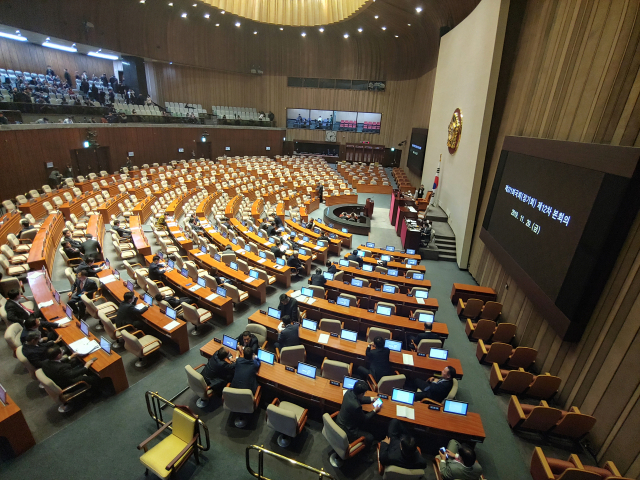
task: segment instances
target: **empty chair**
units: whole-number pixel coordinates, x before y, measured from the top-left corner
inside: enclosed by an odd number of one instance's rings
[[[623,478],[614,463],[608,460],[603,467],[584,466],[577,455],[571,454],[568,460],[564,461],[559,459],[546,457],[540,447],[535,447],[531,460],[530,471],[533,480],[632,480],[627,478]]]
[[[285,347],[281,349],[276,348],[276,361],[286,366],[297,368],[299,362],[306,362],[306,353],[305,349],[303,345],[298,345],[296,346]]]
[[[12,233],[7,234],[7,241],[10,246],[16,254],[21,254],[28,253],[32,245],[31,240],[29,239],[19,239]]]
[[[406,380],[406,376],[402,374],[397,374],[395,375],[390,375],[382,377],[379,382],[375,385],[373,385],[377,388],[373,391],[383,394],[390,395],[393,393],[393,389],[402,389],[404,386]],[[370,386],[373,378],[370,374],[369,382]]]
[[[205,366],[205,364],[202,364],[194,368],[189,365],[184,366],[187,376],[189,386],[194,393],[198,396],[198,400],[196,402],[196,406],[200,408],[206,407],[210,400],[215,394],[214,390],[208,385],[201,374],[197,370]]]
[[[496,320],[500,314],[502,309],[502,304],[498,302],[489,301],[485,303],[485,304],[480,314],[479,318],[483,319]]]
[[[563,412],[558,409],[549,407],[546,401],[542,400],[539,406],[531,405],[521,405],[516,396],[512,394],[508,409],[508,423],[512,429],[519,429],[546,432],[555,426],[563,416]]]
[[[348,364],[340,361],[330,360],[325,357],[322,363],[321,370],[321,376],[328,379],[341,382],[345,376],[351,376],[353,365],[352,363]]]
[[[377,337],[381,337],[384,339],[391,339],[392,335],[390,330],[377,327],[369,327],[367,330],[367,342],[370,343]]]
[[[486,319],[480,319],[477,323],[473,323],[471,319],[468,318],[466,322],[465,333],[470,340],[479,340],[488,341],[492,336],[496,329],[495,321]]]
[[[116,328],[116,327],[108,316],[104,312],[98,311],[98,316],[99,320],[103,327],[105,332],[112,341],[112,348],[121,348],[120,340],[122,340],[122,330],[126,330],[135,331],[134,325],[129,324]]]
[[[340,297],[347,299],[349,302],[349,306],[353,307],[355,306],[359,306],[359,302],[357,298],[353,295],[342,293],[341,292]]]
[[[507,365],[512,368],[522,368],[527,369],[531,367],[535,362],[537,355],[537,350],[527,347],[520,346],[512,350],[511,356],[507,362]]]
[[[162,294],[162,296],[166,298],[167,297],[172,296],[176,293],[170,287],[166,287],[162,282],[155,282],[145,276],[144,280],[147,286],[147,291],[154,299],[157,294]]]
[[[67,412],[72,408],[68,403],[75,398],[90,390],[91,386],[82,380],[66,388],[62,389],[45,374],[41,368],[36,371],[36,379],[43,385],[45,390],[50,397],[59,404],[58,412],[63,413]]]
[[[490,345],[485,345],[483,341],[479,339],[476,349],[476,356],[481,363],[486,363],[490,364],[495,363],[499,365],[505,364],[511,355],[513,349],[510,345],[499,342],[495,342]]]
[[[144,333],[139,330],[132,333],[125,330],[121,331],[125,344],[125,349],[137,357],[139,359],[135,363],[135,367],[144,367],[147,362],[147,357],[159,349],[162,343],[158,338],[150,335],[144,335]]]
[[[8,259],[10,264],[14,265],[18,265],[26,263],[28,259],[28,255],[18,255],[7,245],[0,246],[0,250],[4,256]]]
[[[515,324],[509,323],[500,323],[496,328],[491,338],[491,342],[495,342],[510,343],[515,336],[517,327]]]
[[[246,292],[240,290],[234,286],[229,284],[225,284],[224,288],[226,289],[227,294],[232,300],[234,307],[249,298],[249,294]]]
[[[459,317],[464,318],[468,318],[473,319],[477,318],[480,314],[482,310],[483,306],[483,302],[478,299],[469,299],[466,303],[461,299],[459,299],[457,309],[457,313]]]
[[[433,348],[442,348],[442,341],[435,339],[421,339],[416,348],[416,353],[423,353],[428,355],[432,347]]]
[[[228,387],[223,388],[223,401],[224,409],[237,414],[234,420],[234,425],[238,428],[245,428],[247,421],[243,414],[252,414],[258,407],[261,395],[261,386],[258,386],[255,395],[253,393],[250,389],[239,389]]]
[[[81,297],[82,302],[85,304],[86,310],[94,319],[99,319],[99,312],[103,312],[105,315],[110,316],[116,313],[118,308],[113,302],[106,301],[106,299],[102,296],[95,296],[91,300],[87,295],[83,294]],[[102,300],[102,303],[98,303],[97,304],[98,300]]]
[[[378,265],[374,268],[374,271],[385,275],[388,273],[388,269],[385,267]]]
[[[276,397],[271,404],[267,406],[266,419],[267,425],[280,433],[277,440],[279,446],[285,448],[290,445],[290,439],[300,434],[307,420],[308,410],[289,402],[282,402]]]
[[[183,319],[188,322],[194,325],[194,329],[191,333],[194,335],[199,335],[198,326],[199,326],[209,321],[212,317],[211,312],[203,308],[198,308],[191,305],[187,303],[182,303],[183,310],[182,311]]]
[[[142,275],[144,276],[148,276],[148,270],[147,268],[143,268],[140,263],[134,263],[132,264],[125,260],[123,262],[129,276],[132,279],[136,278],[136,272],[138,272]],[[139,268],[134,268],[134,267],[138,267]]]
[[[521,369],[515,370],[502,370],[497,363],[493,363],[490,374],[490,385],[495,394],[499,390],[518,395],[527,390],[533,381],[534,375]]]
[[[319,321],[318,329],[327,332],[340,334],[343,328],[344,324],[338,320],[324,318]]]
[[[581,413],[577,407],[572,406],[569,411],[563,413],[561,420],[556,424],[551,433],[557,435],[574,439],[579,439],[590,431],[596,423],[595,417]]]
[[[16,355],[16,351],[22,344],[20,339],[23,329],[22,325],[18,323],[11,323],[6,329],[4,334],[4,338],[7,344],[11,349],[15,358]]]
[[[325,298],[325,291],[324,287],[312,285],[309,285],[308,288],[310,288],[313,292],[313,297],[318,298]]]
[[[343,461],[355,456],[365,448],[364,437],[360,437],[349,444],[347,434],[335,423],[334,419],[340,412],[336,412],[330,415],[326,412],[323,416],[323,428],[322,433],[323,435],[334,451],[330,457],[330,464],[336,468],[342,467]]]
[[[544,374],[535,376],[533,383],[531,384],[526,392],[526,395],[531,397],[548,400],[552,398],[558,391],[561,383],[560,377],[550,375],[548,372]]]

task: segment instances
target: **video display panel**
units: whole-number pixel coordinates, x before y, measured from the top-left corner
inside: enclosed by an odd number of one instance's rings
[[[335,131],[349,131],[361,133],[369,133],[380,134],[382,113],[326,110],[313,110],[296,108],[294,109],[287,109],[287,129],[294,129],[326,130]]]

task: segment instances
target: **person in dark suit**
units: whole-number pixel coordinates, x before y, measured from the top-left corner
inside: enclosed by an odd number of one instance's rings
[[[440,336],[432,331],[432,323],[424,322],[425,331],[414,336],[409,335],[409,345],[411,349],[416,350],[421,340],[426,339],[443,340]]]
[[[297,275],[301,276],[305,273],[305,269],[302,263],[298,257],[298,253],[294,252],[289,258],[287,262],[288,266],[294,269]]]
[[[42,369],[46,376],[63,389],[81,381],[88,383],[94,395],[98,393],[100,381],[98,377],[91,375],[89,369],[95,360],[95,356],[83,364],[83,366],[73,364],[69,362],[62,362],[63,351],[57,344],[48,348],[47,353],[47,360],[42,363]]]
[[[80,248],[82,244],[82,243],[72,237],[72,233],[70,230],[66,229],[63,232],[63,236],[62,243],[69,242],[71,246],[72,247],[80,252]],[[80,255],[75,255],[78,256]]]
[[[64,241],[62,245],[63,250],[68,259],[76,258],[80,258],[80,252],[78,248],[74,248],[69,241]]]
[[[427,465],[425,458],[417,451],[415,439],[411,436],[402,422],[394,418],[389,424],[387,437],[380,442],[379,460],[381,465],[385,466],[395,466],[407,469],[424,469]]]
[[[369,343],[366,352],[366,359],[369,365],[369,368],[359,366],[356,371],[357,375],[365,381],[370,373],[378,383],[382,377],[394,374],[389,359],[390,350],[386,347],[384,338],[380,337],[375,337],[373,343]]]
[[[443,480],[480,480],[482,475],[482,467],[476,460],[476,454],[472,448],[453,439],[450,440],[446,449],[446,455],[439,454],[437,458],[439,462],[440,470]]]
[[[159,292],[154,298],[162,310],[165,311],[161,303],[164,299],[171,307],[175,309],[179,307],[183,303],[187,303],[195,305],[191,298],[187,297],[181,297],[171,296],[165,297]]]
[[[79,318],[84,317],[86,308],[81,299],[81,295],[85,294],[90,298],[92,298],[94,293],[98,288],[96,282],[88,278],[87,273],[83,270],[78,273],[72,289],[68,294],[69,297],[68,304]]]
[[[345,258],[348,260],[357,262],[360,268],[362,268],[364,261],[362,258],[357,255],[357,250],[355,250]]]
[[[245,347],[243,351],[243,356],[237,359],[233,379],[230,386],[231,388],[242,389],[250,389],[255,395],[258,385],[256,376],[261,363],[250,347]]]
[[[281,317],[289,316],[294,323],[298,322],[299,315],[298,314],[298,303],[296,299],[290,297],[284,293],[279,296],[280,302],[277,309],[281,311]]]
[[[39,332],[41,336],[41,342],[55,341],[60,337],[55,330],[55,328],[65,328],[70,324],[68,323],[60,327],[57,324],[33,317],[30,317],[25,320],[23,330],[20,337],[21,343],[24,344],[29,333],[34,332]]]
[[[270,236],[270,237],[276,234],[276,227],[273,225],[275,224],[267,224],[266,231],[268,236]]]
[[[359,380],[351,390],[347,390],[343,397],[342,404],[338,415],[335,420],[336,424],[344,431],[350,443],[362,436],[364,437],[364,442],[367,447],[371,446],[374,440],[373,435],[367,431],[362,429],[371,418],[379,411],[381,407],[375,408],[371,411],[366,413],[362,410],[362,404],[370,404],[374,402],[377,397],[372,397],[364,396],[364,394],[369,388],[366,382]]]
[[[18,289],[12,289],[7,292],[7,301],[5,305],[5,309],[8,321],[12,323],[18,323],[24,326],[25,321],[29,318],[34,318],[41,315],[40,313],[26,308],[20,301],[21,298],[26,299],[20,292]]]
[[[22,239],[24,234],[35,229],[35,227],[31,226],[30,222],[27,220],[21,220],[21,229],[16,236],[18,239]]]
[[[229,360],[229,352],[222,346],[208,361],[201,373],[206,382],[216,393],[220,394],[225,386],[233,379],[235,371],[235,361]]]
[[[282,245],[282,241],[278,239],[276,239],[276,243],[270,247],[270,250],[276,258],[281,258],[283,255],[282,249],[281,251],[280,247],[281,243]]]
[[[255,335],[248,331],[244,331],[242,334],[237,337],[238,344],[238,348],[241,352],[245,346],[251,348],[254,354],[258,354],[259,344],[258,338]]]
[[[274,215],[273,220],[274,226],[275,224],[276,229],[282,228],[284,226],[283,223],[282,219],[277,215]]]
[[[164,273],[166,269],[163,264],[160,263],[160,258],[158,255],[154,255],[152,262],[149,266],[148,273],[149,271],[149,279],[155,281],[160,281],[165,282],[165,277]]]
[[[336,264],[332,263],[333,262],[328,261],[326,265],[327,267],[327,272],[330,273],[334,274],[338,272]]]
[[[96,277],[98,273],[102,270],[102,267],[96,264],[94,257],[88,254],[82,262],[75,267],[75,273],[77,273],[84,269],[87,273],[87,276],[92,277]]]
[[[29,331],[22,346],[22,353],[33,366],[37,369],[42,367],[42,363],[47,360],[46,352],[48,348],[54,345],[53,341],[42,342],[41,333],[39,330]]]
[[[321,269],[320,268],[316,269],[315,274],[312,275],[310,279],[310,284],[316,286],[320,286],[324,287],[326,283],[326,279],[325,279]]]
[[[93,239],[91,234],[87,233],[85,234],[86,240],[80,245],[80,251],[86,256],[92,255],[96,259],[102,259],[102,249],[99,242]]]
[[[439,403],[443,402],[453,387],[453,379],[456,374],[455,368],[451,366],[447,366],[442,370],[440,380],[432,377],[425,381],[414,377],[413,382],[416,388],[421,390],[421,392],[417,392],[414,397],[416,402],[421,400],[427,398]]]
[[[136,330],[144,330],[145,324],[139,317],[141,313],[145,312],[149,307],[145,307],[139,310],[135,306],[137,298],[133,292],[127,291],[124,295],[124,300],[120,303],[115,320],[115,326],[119,328],[129,324],[133,325]]]
[[[424,189],[425,191],[424,185],[420,185],[420,187],[416,192],[416,198],[423,198],[424,194]]]
[[[279,332],[278,341],[274,343],[275,348],[280,349],[287,347],[300,345],[301,343],[299,337],[299,323],[292,323],[292,320],[289,315],[283,315],[281,319],[282,323],[278,328]]]
[[[120,221],[116,219],[113,223],[113,228],[116,232],[121,238],[130,237],[132,235],[130,230],[127,230],[121,227],[120,226]]]
[[[319,203],[323,203],[323,186],[322,184],[318,184],[316,188],[316,191],[319,199]]]

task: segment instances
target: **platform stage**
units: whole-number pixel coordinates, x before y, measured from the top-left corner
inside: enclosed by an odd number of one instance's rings
[[[328,224],[333,224],[335,228],[345,228],[350,234],[368,235],[371,227],[371,220],[368,216],[360,217],[358,222],[348,220],[339,216],[342,213],[355,213],[359,216],[366,213],[366,209],[365,205],[359,204],[341,204],[325,207],[323,214],[323,221]]]

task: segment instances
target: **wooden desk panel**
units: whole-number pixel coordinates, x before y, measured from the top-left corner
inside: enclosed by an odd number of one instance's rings
[[[371,252],[374,255],[388,255],[396,259],[406,260],[407,259],[413,259],[417,260],[419,265],[421,260],[421,256],[417,254],[409,254],[405,252],[397,251],[390,252],[385,249],[379,248],[368,247],[365,245],[360,245],[357,249]]]
[[[111,219],[111,215],[116,215],[116,217],[120,215],[120,210],[118,204],[129,198],[127,193],[121,193],[111,197],[102,204],[98,206],[97,211],[103,218],[104,223],[110,223]]]
[[[353,195],[339,195],[335,196],[323,195],[323,199],[326,206],[330,206],[342,204],[358,204],[358,194]]]
[[[82,207],[82,203],[86,203],[90,198],[95,198],[98,194],[102,194],[100,190],[96,191],[90,190],[92,191],[85,192],[80,196],[75,198],[70,202],[66,202],[61,205],[59,209],[64,215],[65,219],[70,220],[70,215],[73,214],[77,216],[85,215]]]
[[[6,438],[15,456],[18,456],[25,452],[35,445],[35,440],[21,410],[9,395],[6,394],[7,405],[0,404],[0,437]]]
[[[307,214],[309,214],[315,211],[319,208],[320,203],[318,197],[316,197],[312,199],[305,202],[304,201],[304,206]]]
[[[7,243],[7,236],[12,233],[16,235],[20,232],[21,228],[21,215],[17,210],[12,213],[7,213],[0,218],[0,241],[3,245]]]
[[[87,225],[86,233],[91,234],[93,238],[100,243],[101,247],[104,252],[104,245],[103,247],[105,227],[102,216],[98,215],[90,215],[88,220]]]
[[[424,303],[420,303],[415,297],[410,297],[405,294],[397,293],[393,294],[383,292],[370,287],[358,287],[354,286],[349,283],[346,284],[342,281],[331,280],[326,282],[325,287],[326,290],[335,290],[353,295],[359,298],[370,298],[376,301],[380,301],[392,303],[398,306],[405,305],[413,310],[420,309],[430,310],[436,312],[439,307],[438,301],[435,297],[424,299]]]
[[[493,289],[489,287],[483,287],[475,285],[471,285],[458,283],[453,283],[452,289],[450,297],[453,304],[457,304],[459,298],[466,302],[468,299],[473,298],[479,299],[485,301],[496,301],[497,297],[497,292]]]
[[[427,272],[425,266],[421,265],[407,265],[406,263],[402,263],[394,261],[389,261],[386,268],[396,269],[402,272],[406,272],[410,270],[414,270],[423,273]],[[377,266],[377,260],[372,257],[362,257],[365,264],[368,264],[373,266]],[[345,258],[352,253],[348,252],[344,254],[344,259]]]
[[[29,253],[27,262],[31,270],[38,270],[45,266],[50,276],[52,271],[55,259],[56,251],[58,249],[62,236],[62,232],[65,226],[63,215],[59,212],[55,214],[49,215],[40,228],[33,241]]]
[[[338,270],[341,270],[351,277],[362,277],[367,279],[371,282],[374,282],[378,285],[387,283],[410,289],[414,287],[420,287],[430,289],[432,283],[428,280],[415,280],[412,278],[407,278],[403,276],[391,276],[377,272],[368,272],[359,268],[342,266],[337,263],[336,266]]]
[[[394,188],[390,185],[376,184],[378,185],[370,184],[363,184],[355,183],[357,184],[352,184],[355,189],[360,193],[366,193],[387,194],[391,194]]]
[[[286,219],[285,222],[288,227],[293,230],[314,239],[317,242],[321,235],[313,231],[303,227],[297,223],[290,219]],[[333,239],[329,238],[328,242],[329,246],[329,251],[339,255],[341,251],[342,247],[342,239]]]
[[[134,215],[129,217],[129,224],[132,235],[132,239],[134,246],[138,252],[140,254],[144,256],[151,254],[151,248],[142,227],[142,223],[139,216]]]
[[[141,224],[146,223],[152,213],[151,207],[156,199],[156,197],[152,195],[146,197],[140,201],[135,205],[132,213],[140,218]]]

